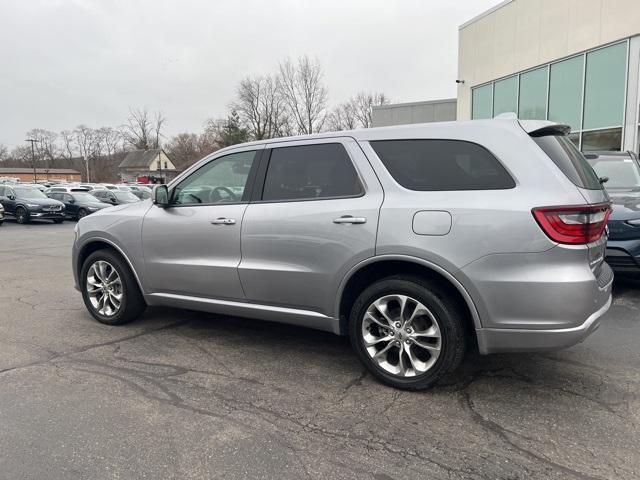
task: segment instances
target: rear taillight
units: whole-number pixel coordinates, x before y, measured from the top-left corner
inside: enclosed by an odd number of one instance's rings
[[[602,235],[606,227],[607,221],[611,213],[610,203],[602,203],[604,204],[572,206],[544,207],[534,208],[532,212],[536,220],[547,236],[558,243],[569,244],[586,244],[599,239]]]

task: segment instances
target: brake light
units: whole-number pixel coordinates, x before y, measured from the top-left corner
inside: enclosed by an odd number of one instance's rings
[[[611,213],[611,206],[607,202],[602,204],[573,206],[541,207],[532,209],[534,217],[546,235],[554,241],[565,244],[586,244],[599,239],[602,235],[606,227],[608,219]]]

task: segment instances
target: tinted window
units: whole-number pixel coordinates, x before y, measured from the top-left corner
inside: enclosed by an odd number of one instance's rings
[[[245,195],[245,190],[256,155],[256,151],[247,151],[228,155],[214,160],[199,169],[179,184],[172,193],[174,204],[188,205],[205,204],[232,203],[248,200]]]
[[[453,140],[387,140],[370,142],[372,147],[389,172],[398,183],[407,189],[421,191],[487,190],[492,189],[507,189],[515,187],[515,182],[496,158],[482,146],[469,142]]]
[[[5,195],[5,191],[4,193],[5,188],[1,186],[0,187],[0,197]]]
[[[608,189],[637,189],[640,185],[640,169],[636,161],[631,156],[619,157],[598,156],[595,158],[587,159],[590,164],[598,175],[609,179],[604,186]]]
[[[582,188],[589,189],[601,189],[602,187],[596,174],[585,158],[575,146],[573,142],[566,136],[559,136],[548,135],[539,137],[531,137],[567,177],[571,181],[576,185]]]
[[[267,201],[294,200],[341,197],[361,195],[364,191],[354,167],[344,147],[340,144],[317,144],[311,145],[277,148],[272,150],[263,191],[262,199]]]

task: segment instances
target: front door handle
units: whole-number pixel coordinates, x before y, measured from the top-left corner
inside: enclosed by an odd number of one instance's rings
[[[221,217],[219,218],[211,221],[211,224],[216,225],[234,225],[236,222],[236,220],[232,218]]]
[[[364,217],[354,217],[350,215],[344,215],[343,217],[337,218],[333,220],[333,223],[338,224],[362,224],[366,223],[366,218]]]

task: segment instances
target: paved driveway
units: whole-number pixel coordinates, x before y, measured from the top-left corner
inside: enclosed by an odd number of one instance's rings
[[[482,478],[491,479],[640,479],[640,282],[622,281],[616,283],[614,304],[600,330],[582,344],[565,351],[533,355],[468,356],[461,371],[442,386],[425,393],[402,392],[379,385],[360,367],[346,339],[315,331],[269,323],[169,309],[150,309],[141,321],[122,327],[107,327],[94,322],[85,311],[79,294],[73,289],[70,262],[73,223],[20,225],[8,221],[0,230],[0,478],[7,479],[259,478],[422,479]]]

